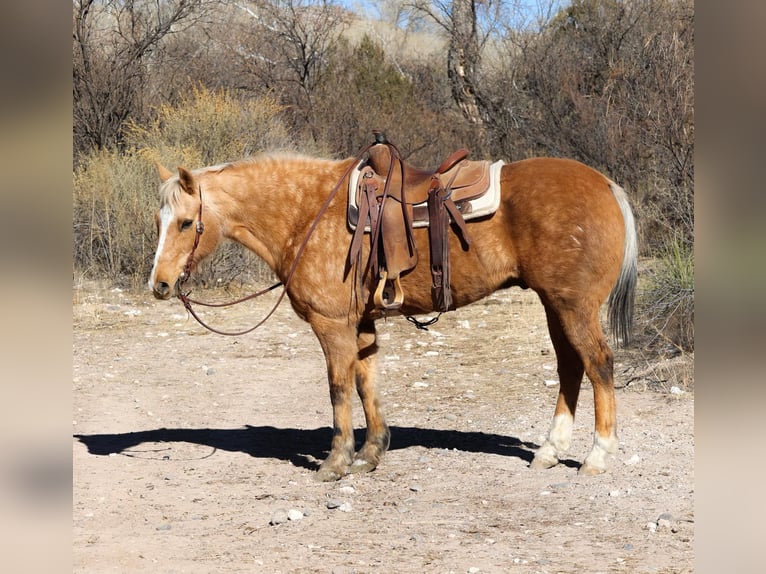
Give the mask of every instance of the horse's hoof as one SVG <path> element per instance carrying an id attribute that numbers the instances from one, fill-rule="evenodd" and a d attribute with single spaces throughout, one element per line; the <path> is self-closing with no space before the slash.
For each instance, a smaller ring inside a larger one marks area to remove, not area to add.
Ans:
<path id="1" fill-rule="evenodd" d="M 337 481 L 343 477 L 346 473 L 339 472 L 333 469 L 327 468 L 320 468 L 317 472 L 315 476 L 315 480 L 319 482 L 333 482 Z"/>
<path id="2" fill-rule="evenodd" d="M 539 452 L 533 459 L 530 464 L 529 468 L 533 470 L 543 470 L 551 468 L 557 465 L 559 462 L 558 458 L 544 455 L 540 455 Z"/>
<path id="3" fill-rule="evenodd" d="M 578 474 L 582 476 L 595 476 L 604 473 L 606 469 L 605 468 L 597 467 L 585 463 L 578 469 Z"/>
<path id="4" fill-rule="evenodd" d="M 373 463 L 363 459 L 355 459 L 349 469 L 349 473 L 356 473 L 369 472 L 375 469 L 377 465 Z"/>
<path id="5" fill-rule="evenodd" d="M 544 444 L 537 449 L 529 468 L 536 470 L 541 470 L 550 468 L 557 465 L 559 462 L 558 456 L 559 452 L 548 440 Z"/>

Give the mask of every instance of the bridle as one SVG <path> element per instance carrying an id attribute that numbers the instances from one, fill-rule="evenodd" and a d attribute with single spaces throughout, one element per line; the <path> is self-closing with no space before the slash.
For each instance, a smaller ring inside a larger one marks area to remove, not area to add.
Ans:
<path id="1" fill-rule="evenodd" d="M 200 203 L 198 213 L 198 219 L 195 228 L 195 235 L 193 245 L 182 272 L 179 278 L 179 293 L 181 285 L 189 279 L 193 262 L 193 258 L 200 241 L 202 233 L 204 232 L 204 224 L 202 220 L 203 211 L 202 192 L 201 184 L 199 187 L 199 197 Z"/>
<path id="2" fill-rule="evenodd" d="M 320 209 L 312 223 L 298 250 L 284 282 L 278 282 L 266 288 L 237 300 L 221 303 L 209 303 L 189 298 L 191 291 L 183 292 L 183 285 L 190 279 L 196 251 L 199 245 L 201 237 L 204 231 L 204 225 L 202 221 L 203 209 L 202 189 L 200 184 L 198 192 L 200 203 L 196 225 L 193 245 L 178 281 L 177 296 L 181 301 L 186 309 L 203 327 L 217 334 L 231 336 L 238 336 L 250 333 L 265 323 L 274 313 L 286 295 L 296 269 L 308 242 L 317 227 L 320 220 L 327 210 L 340 189 L 343 183 L 370 148 L 378 143 L 385 143 L 399 156 L 399 150 L 387 141 L 381 142 L 376 133 L 376 140 L 364 147 L 357 155 L 354 162 L 350 164 L 330 193 L 327 199 Z M 252 327 L 239 331 L 223 331 L 209 325 L 200 318 L 193 308 L 191 304 L 218 308 L 232 306 L 256 298 L 281 286 L 282 290 L 276 302 L 264 318 Z"/>
<path id="3" fill-rule="evenodd" d="M 287 283 L 279 298 L 267 316 L 252 328 L 236 332 L 224 331 L 214 328 L 203 321 L 193 308 L 192 304 L 216 308 L 232 306 L 258 297 L 275 289 L 283 284 L 278 282 L 266 288 L 242 298 L 230 302 L 218 303 L 203 302 L 189 297 L 191 290 L 184 293 L 183 286 L 191 277 L 191 272 L 194 262 L 194 256 L 200 242 L 201 237 L 204 231 L 204 224 L 202 220 L 203 210 L 202 187 L 198 188 L 200 204 L 198 212 L 198 219 L 195 226 L 195 235 L 193 245 L 178 281 L 178 297 L 188 312 L 204 327 L 214 333 L 229 336 L 239 336 L 253 331 L 265 322 L 275 311 L 284 297 L 287 287 Z M 292 276 L 292 269 L 287 282 Z"/>

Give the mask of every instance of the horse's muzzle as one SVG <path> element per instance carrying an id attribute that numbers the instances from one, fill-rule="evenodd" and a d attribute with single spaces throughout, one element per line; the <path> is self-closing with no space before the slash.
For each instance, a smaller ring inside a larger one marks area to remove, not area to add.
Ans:
<path id="1" fill-rule="evenodd" d="M 172 294 L 172 289 L 168 282 L 160 281 L 154 283 L 152 290 L 154 295 L 157 299 L 166 300 L 170 298 Z"/>

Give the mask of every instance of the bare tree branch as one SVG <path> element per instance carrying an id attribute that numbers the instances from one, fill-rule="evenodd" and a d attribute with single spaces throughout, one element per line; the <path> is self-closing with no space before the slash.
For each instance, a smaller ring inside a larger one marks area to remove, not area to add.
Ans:
<path id="1" fill-rule="evenodd" d="M 120 144 L 122 127 L 127 119 L 137 113 L 145 83 L 148 60 L 167 37 L 199 21 L 214 7 L 221 4 L 222 0 L 73 0 L 73 130 L 76 150 L 108 147 Z"/>

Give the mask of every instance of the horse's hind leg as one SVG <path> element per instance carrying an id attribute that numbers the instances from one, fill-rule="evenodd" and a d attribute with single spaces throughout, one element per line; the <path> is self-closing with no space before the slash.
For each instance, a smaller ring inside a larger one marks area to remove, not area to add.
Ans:
<path id="1" fill-rule="evenodd" d="M 376 384 L 377 369 L 376 364 L 377 351 L 376 334 L 374 322 L 370 321 L 360 324 L 357 340 L 358 350 L 358 358 L 356 362 L 356 387 L 364 409 L 367 431 L 365 443 L 357 453 L 350 468 L 350 472 L 365 472 L 375 469 L 389 446 L 390 440 L 390 433 L 381 409 Z"/>
<path id="2" fill-rule="evenodd" d="M 613 366 L 613 355 L 602 333 L 596 316 L 596 321 L 599 337 L 588 342 L 589 352 L 585 361 L 586 372 L 593 386 L 595 414 L 595 427 L 593 448 L 579 469 L 579 474 L 594 475 L 605 472 L 607 456 L 617 454 L 618 442 L 616 431 L 616 401 L 614 391 Z"/>
<path id="3" fill-rule="evenodd" d="M 599 321 L 597 306 L 590 310 L 575 306 L 560 306 L 557 314 L 546 305 L 551 335 L 557 353 L 561 386 L 552 428 L 547 441 L 539 450 L 539 463 L 532 462 L 534 467 L 552 466 L 552 454 L 561 452 L 568 446 L 583 369 L 592 383 L 594 395 L 595 419 L 594 446 L 579 470 L 581 474 L 592 475 L 605 472 L 607 455 L 616 453 L 618 444 L 616 432 L 616 407 L 613 378 L 613 355 L 605 340 Z M 579 360 L 579 368 L 574 360 L 575 353 Z M 559 321 L 554 321 L 552 317 L 557 317 Z"/>
<path id="4" fill-rule="evenodd" d="M 536 469 L 545 469 L 556 465 L 560 458 L 570 447 L 575 413 L 584 371 L 583 363 L 579 355 L 569 342 L 557 314 L 549 305 L 545 305 L 546 315 L 549 331 L 556 355 L 560 387 L 552 424 L 547 439 L 537 451 L 530 467 Z"/>

